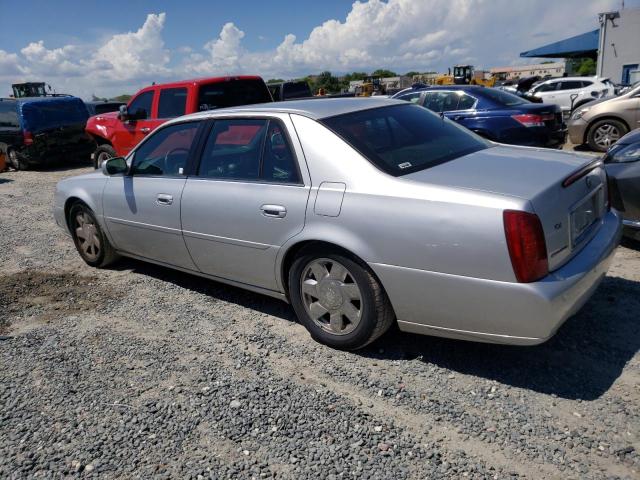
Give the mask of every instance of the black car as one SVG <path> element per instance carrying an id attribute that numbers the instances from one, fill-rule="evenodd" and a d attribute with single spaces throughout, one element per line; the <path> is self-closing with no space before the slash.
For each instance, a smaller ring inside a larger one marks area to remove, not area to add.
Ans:
<path id="1" fill-rule="evenodd" d="M 273 98 L 273 101 L 281 101 L 302 98 L 311 97 L 312 93 L 308 84 L 306 81 L 289 81 L 285 82 L 266 84 Z"/>
<path id="2" fill-rule="evenodd" d="M 81 99 L 71 96 L 52 96 L 50 97 L 36 97 L 13 99 L 0 99 L 0 142 L 6 148 L 9 164 L 16 169 L 25 169 L 37 165 L 45 165 L 62 160 L 88 160 L 95 147 L 95 141 L 84 131 L 88 115 L 87 109 Z"/>
<path id="3" fill-rule="evenodd" d="M 640 241 L 640 130 L 634 130 L 623 137 L 610 147 L 604 158 L 605 167 L 609 180 L 610 196 L 613 207 L 622 213 L 625 230 L 625 235 Z"/>
<path id="4" fill-rule="evenodd" d="M 84 102 L 88 112 L 89 116 L 99 115 L 110 112 L 114 112 L 119 111 L 120 106 L 127 104 L 125 102 L 111 101 L 92 101 L 88 102 Z"/>
<path id="5" fill-rule="evenodd" d="M 550 104 L 534 103 L 515 95 L 498 89 L 471 85 L 449 85 L 428 87 L 415 86 L 400 92 L 392 97 L 421 105 L 452 120 L 490 140 L 501 143 L 528 146 L 559 148 L 565 143 L 566 130 L 562 117 L 562 112 L 559 106 Z"/>

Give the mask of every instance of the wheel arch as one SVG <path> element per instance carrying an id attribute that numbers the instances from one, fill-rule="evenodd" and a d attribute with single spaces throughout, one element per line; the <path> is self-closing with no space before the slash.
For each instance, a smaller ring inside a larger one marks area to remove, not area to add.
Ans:
<path id="1" fill-rule="evenodd" d="M 113 147 L 113 143 L 108 139 L 97 134 L 93 132 L 86 132 L 93 138 L 96 143 L 97 146 L 108 145 Z"/>

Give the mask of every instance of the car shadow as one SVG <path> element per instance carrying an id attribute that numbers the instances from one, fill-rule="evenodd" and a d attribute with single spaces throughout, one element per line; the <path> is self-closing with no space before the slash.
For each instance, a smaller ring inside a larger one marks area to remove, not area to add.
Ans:
<path id="1" fill-rule="evenodd" d="M 0 178 L 0 184 L 12 182 L 14 181 L 13 179 L 5 178 Z"/>
<path id="2" fill-rule="evenodd" d="M 569 319 L 549 341 L 538 346 L 526 347 L 476 343 L 404 333 L 394 328 L 371 345 L 352 354 L 380 360 L 418 361 L 509 385 L 569 399 L 593 400 L 603 395 L 620 376 L 625 366 L 640 348 L 640 324 L 637 313 L 640 309 L 640 283 L 617 277 L 606 277 L 590 301 L 573 317 Z M 290 305 L 270 297 L 152 264 L 130 259 L 123 259 L 112 267 L 117 270 L 128 270 L 155 278 L 195 292 L 251 309 L 291 322 L 297 322 L 296 317 Z"/>

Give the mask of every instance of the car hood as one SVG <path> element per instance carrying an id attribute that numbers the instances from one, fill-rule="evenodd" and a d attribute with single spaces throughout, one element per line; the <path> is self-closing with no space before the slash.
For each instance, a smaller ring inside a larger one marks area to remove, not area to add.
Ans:
<path id="1" fill-rule="evenodd" d="M 567 152 L 538 148 L 497 145 L 403 177 L 409 180 L 441 186 L 455 187 L 489 192 L 527 199 L 531 199 L 543 189 L 562 180 L 582 166 L 592 161 L 594 157 Z"/>
<path id="2" fill-rule="evenodd" d="M 630 132 L 624 136 L 619 140 L 616 143 L 616 145 L 626 145 L 635 143 L 640 142 L 640 129 L 637 129 Z"/>

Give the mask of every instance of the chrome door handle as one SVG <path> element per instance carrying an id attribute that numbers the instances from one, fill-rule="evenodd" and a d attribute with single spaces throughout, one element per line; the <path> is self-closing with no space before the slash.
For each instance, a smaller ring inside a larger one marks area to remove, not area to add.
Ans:
<path id="1" fill-rule="evenodd" d="M 158 194 L 157 196 L 156 203 L 160 205 L 171 205 L 173 202 L 173 196 L 168 194 Z"/>
<path id="2" fill-rule="evenodd" d="M 287 213 L 286 207 L 279 205 L 275 205 L 265 204 L 260 207 L 263 216 L 267 217 L 280 218 L 284 218 Z"/>
<path id="3" fill-rule="evenodd" d="M 144 127 L 140 129 L 140 132 L 144 134 L 146 134 L 150 132 L 152 130 L 148 127 Z"/>

